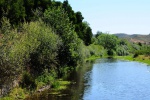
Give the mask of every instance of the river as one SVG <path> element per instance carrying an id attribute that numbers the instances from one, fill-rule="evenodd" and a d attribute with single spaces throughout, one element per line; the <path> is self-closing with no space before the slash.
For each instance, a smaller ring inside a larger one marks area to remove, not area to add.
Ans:
<path id="1" fill-rule="evenodd" d="M 27 100 L 150 100 L 150 66 L 145 65 L 147 64 L 142 64 L 142 63 L 119 60 L 111 58 L 107 58 L 103 59 L 99 59 L 95 61 L 95 62 L 91 64 L 89 63 L 85 65 L 86 66 L 80 68 L 76 71 L 72 72 L 68 78 L 65 80 L 69 80 L 73 83 L 69 85 L 67 89 L 64 90 L 58 95 L 51 94 L 51 90 L 46 91 L 39 95 L 33 96 L 29 99 Z"/>

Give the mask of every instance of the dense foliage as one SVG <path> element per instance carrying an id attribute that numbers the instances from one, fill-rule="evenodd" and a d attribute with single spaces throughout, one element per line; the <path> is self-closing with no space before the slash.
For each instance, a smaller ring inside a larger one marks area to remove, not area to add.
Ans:
<path id="1" fill-rule="evenodd" d="M 8 86 L 14 82 L 14 80 L 17 80 L 20 86 L 19 91 L 23 92 L 22 88 L 25 88 L 29 90 L 34 89 L 38 89 L 44 85 L 50 84 L 55 87 L 57 84 L 54 79 L 61 77 L 66 73 L 72 69 L 83 64 L 85 62 L 86 58 L 95 57 L 111 56 L 116 55 L 123 56 L 131 54 L 134 54 L 133 57 L 136 57 L 141 54 L 146 55 L 150 55 L 150 46 L 144 44 L 138 43 L 140 44 L 130 43 L 125 40 L 117 38 L 116 36 L 100 32 L 98 32 L 94 37 L 92 34 L 92 30 L 87 22 L 82 20 L 84 19 L 81 12 L 74 12 L 71 6 L 69 5 L 68 0 L 65 0 L 62 4 L 62 2 L 53 1 L 49 0 L 0 0 L 0 54 L 0 86 L 4 85 Z M 16 89 L 14 94 L 17 94 Z M 12 88 L 10 87 L 8 90 Z"/>
<path id="2" fill-rule="evenodd" d="M 98 31 L 94 38 L 93 39 L 93 43 L 101 45 L 107 50 L 107 54 L 110 55 L 115 55 L 122 56 L 133 55 L 131 54 L 136 55 L 149 55 L 150 46 L 145 44 L 139 43 L 134 43 L 130 42 L 125 39 L 118 38 L 114 35 L 103 33 Z"/>
<path id="3" fill-rule="evenodd" d="M 2 0 L 0 3 L 0 12 L 2 13 L 0 17 L 1 22 L 0 33 L 0 73 L 1 71 L 0 80 L 0 85 L 9 87 L 7 91 L 11 90 L 11 85 L 16 79 L 19 83 L 20 87 L 29 89 L 38 89 L 44 85 L 49 84 L 55 84 L 55 78 L 62 77 L 63 73 L 80 65 L 86 60 L 84 59 L 93 55 L 100 56 L 99 50 L 103 47 L 91 46 L 87 47 L 86 45 L 90 45 L 92 38 L 92 30 L 87 22 L 83 22 L 83 18 L 81 12 L 74 12 L 71 7 L 68 3 L 68 1 L 64 1 L 63 3 L 54 1 L 44 0 L 38 0 L 34 1 L 30 0 L 12 0 L 8 1 L 6 0 Z"/>
<path id="4" fill-rule="evenodd" d="M 81 12 L 74 12 L 72 9 L 72 8 L 68 2 L 68 0 L 66 0 L 62 3 L 58 1 L 46 0 L 1 0 L 0 3 L 0 11 L 1 14 L 0 17 L 1 20 L 3 16 L 8 17 L 6 18 L 10 19 L 10 23 L 17 26 L 20 26 L 21 23 L 26 21 L 29 22 L 35 19 L 35 17 L 36 17 L 34 13 L 36 10 L 37 9 L 41 9 L 42 13 L 45 12 L 46 9 L 56 7 L 62 7 L 69 18 L 68 18 L 70 22 L 74 25 L 75 29 L 75 31 L 80 39 L 82 39 L 86 45 L 90 45 L 91 43 L 92 34 L 92 30 L 88 24 L 82 21 L 84 19 Z M 40 15 L 39 12 L 38 14 Z"/>
<path id="5" fill-rule="evenodd" d="M 118 41 L 116 36 L 108 34 L 102 34 L 97 37 L 97 42 L 100 46 L 101 44 L 107 51 L 109 56 L 110 55 L 114 55 L 113 51 L 117 50 L 116 49 L 116 48 Z"/>

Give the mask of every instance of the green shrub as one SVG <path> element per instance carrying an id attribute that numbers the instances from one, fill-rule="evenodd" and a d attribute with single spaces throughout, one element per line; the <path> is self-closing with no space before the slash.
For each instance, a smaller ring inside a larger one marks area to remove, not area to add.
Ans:
<path id="1" fill-rule="evenodd" d="M 36 85 L 37 85 L 37 89 L 41 88 L 42 86 L 49 85 L 53 85 L 57 77 L 57 71 L 53 69 L 51 69 L 49 73 L 48 70 L 46 70 L 40 75 L 35 79 Z"/>
<path id="2" fill-rule="evenodd" d="M 114 50 L 109 50 L 108 49 L 107 54 L 111 56 L 115 55 L 115 54 Z"/>
<path id="3" fill-rule="evenodd" d="M 133 58 L 135 58 L 139 56 L 138 52 L 137 54 L 136 52 L 133 56 Z"/>
<path id="4" fill-rule="evenodd" d="M 10 92 L 9 96 L 13 98 L 15 99 L 13 100 L 24 99 L 25 99 L 25 93 L 23 89 L 19 88 L 15 88 Z"/>
<path id="5" fill-rule="evenodd" d="M 38 46 L 31 52 L 30 53 L 29 63 L 31 64 L 31 69 L 33 69 L 39 73 L 41 73 L 46 69 L 50 69 L 52 67 L 56 67 L 57 63 L 58 63 L 57 60 L 58 52 L 59 48 L 61 45 L 61 38 L 52 31 L 50 27 L 46 26 L 44 23 L 40 22 L 33 22 L 24 26 L 25 31 L 27 34 L 29 39 L 30 38 L 34 38 L 33 41 L 35 40 L 35 45 L 37 43 L 39 42 Z M 34 45 L 33 43 L 34 43 L 34 42 L 31 42 Z"/>
<path id="6" fill-rule="evenodd" d="M 31 74 L 27 72 L 23 72 L 25 73 L 23 74 L 21 84 L 22 88 L 33 89 L 37 88 L 36 87 L 36 84 L 34 79 L 31 75 Z"/>
<path id="7" fill-rule="evenodd" d="M 1 32 L 0 33 L 5 34 L 9 34 L 11 29 L 11 25 L 9 19 L 5 18 L 7 17 L 2 17 L 1 22 L 2 26 L 1 24 Z"/>
<path id="8" fill-rule="evenodd" d="M 4 97 L 0 98 L 0 100 L 15 100 L 13 98 L 9 97 Z"/>
<path id="9" fill-rule="evenodd" d="M 103 50 L 104 52 L 104 48 L 102 46 L 98 45 L 97 45 L 92 44 L 88 46 L 87 49 L 89 50 L 90 56 L 94 56 L 92 55 L 97 56 L 103 56 L 104 54 Z"/>
<path id="10" fill-rule="evenodd" d="M 51 86 L 53 88 L 58 88 L 60 85 L 61 84 L 57 81 L 54 81 Z"/>
<path id="11" fill-rule="evenodd" d="M 46 73 L 42 75 L 37 77 L 36 82 L 36 83 L 41 82 L 43 82 L 45 84 L 49 84 L 53 82 L 54 81 L 54 77 L 49 73 L 46 74 Z"/>
<path id="12" fill-rule="evenodd" d="M 13 88 L 15 89 L 11 90 L 9 94 L 8 95 L 8 96 L 0 98 L 0 100 L 21 100 L 25 99 L 26 95 L 25 97 L 26 94 L 25 91 L 21 88 Z"/>
<path id="13" fill-rule="evenodd" d="M 116 36 L 114 35 L 106 34 L 102 34 L 97 37 L 98 41 L 97 41 L 99 45 L 101 45 L 106 49 L 110 52 L 107 53 L 112 52 L 110 51 L 115 50 L 118 43 L 118 40 Z M 112 53 L 110 53 L 110 54 L 111 54 Z"/>
<path id="14" fill-rule="evenodd" d="M 0 43 L 0 59 L 1 57 L 0 62 L 0 73 L 1 71 L 0 80 L 1 78 L 0 83 L 6 84 L 9 83 L 16 78 L 17 78 L 17 77 L 22 71 L 21 72 L 22 68 L 22 67 L 20 63 L 20 60 L 15 57 L 20 55 L 12 55 L 12 52 L 14 52 L 13 50 L 13 46 L 16 42 L 18 39 L 19 35 L 17 34 L 15 33 L 17 33 L 16 29 L 12 30 L 11 31 L 10 25 L 8 20 L 4 20 L 6 21 L 4 25 L 4 23 L 2 23 L 2 28 L 1 30 L 3 34 L 1 34 L 2 38 L 1 36 Z"/>
<path id="15" fill-rule="evenodd" d="M 117 55 L 122 56 L 124 56 L 129 55 L 129 51 L 126 45 L 121 45 L 117 47 L 116 51 Z"/>

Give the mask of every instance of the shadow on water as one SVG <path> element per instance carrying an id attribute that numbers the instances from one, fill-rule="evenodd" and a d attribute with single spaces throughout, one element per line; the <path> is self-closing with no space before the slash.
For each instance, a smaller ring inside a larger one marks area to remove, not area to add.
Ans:
<path id="1" fill-rule="evenodd" d="M 60 91 L 59 92 L 61 93 L 57 94 L 53 93 L 55 91 L 51 90 L 48 90 L 38 94 L 36 94 L 32 96 L 31 96 L 25 100 L 78 100 L 82 99 L 84 90 L 84 81 L 85 83 L 84 77 L 85 73 L 92 69 L 93 62 L 91 63 L 92 62 L 87 62 L 84 66 L 80 67 L 79 66 L 76 70 L 72 71 L 70 75 L 66 78 L 64 79 L 71 82 L 71 84 L 66 87 L 68 88 Z"/>
<path id="2" fill-rule="evenodd" d="M 108 58 L 98 59 L 94 62 L 94 64 L 105 63 L 113 63 L 117 62 L 117 59 L 112 57 L 106 57 Z"/>

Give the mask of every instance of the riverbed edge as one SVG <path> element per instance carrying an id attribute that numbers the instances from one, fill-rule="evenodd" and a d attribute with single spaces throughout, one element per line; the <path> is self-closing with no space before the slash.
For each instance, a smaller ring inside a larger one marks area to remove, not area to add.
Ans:
<path id="1" fill-rule="evenodd" d="M 127 56 L 115 56 L 114 58 L 118 59 L 131 61 L 135 61 L 147 64 L 148 65 L 150 65 L 150 56 L 140 55 L 139 56 L 135 58 L 131 55 Z"/>

